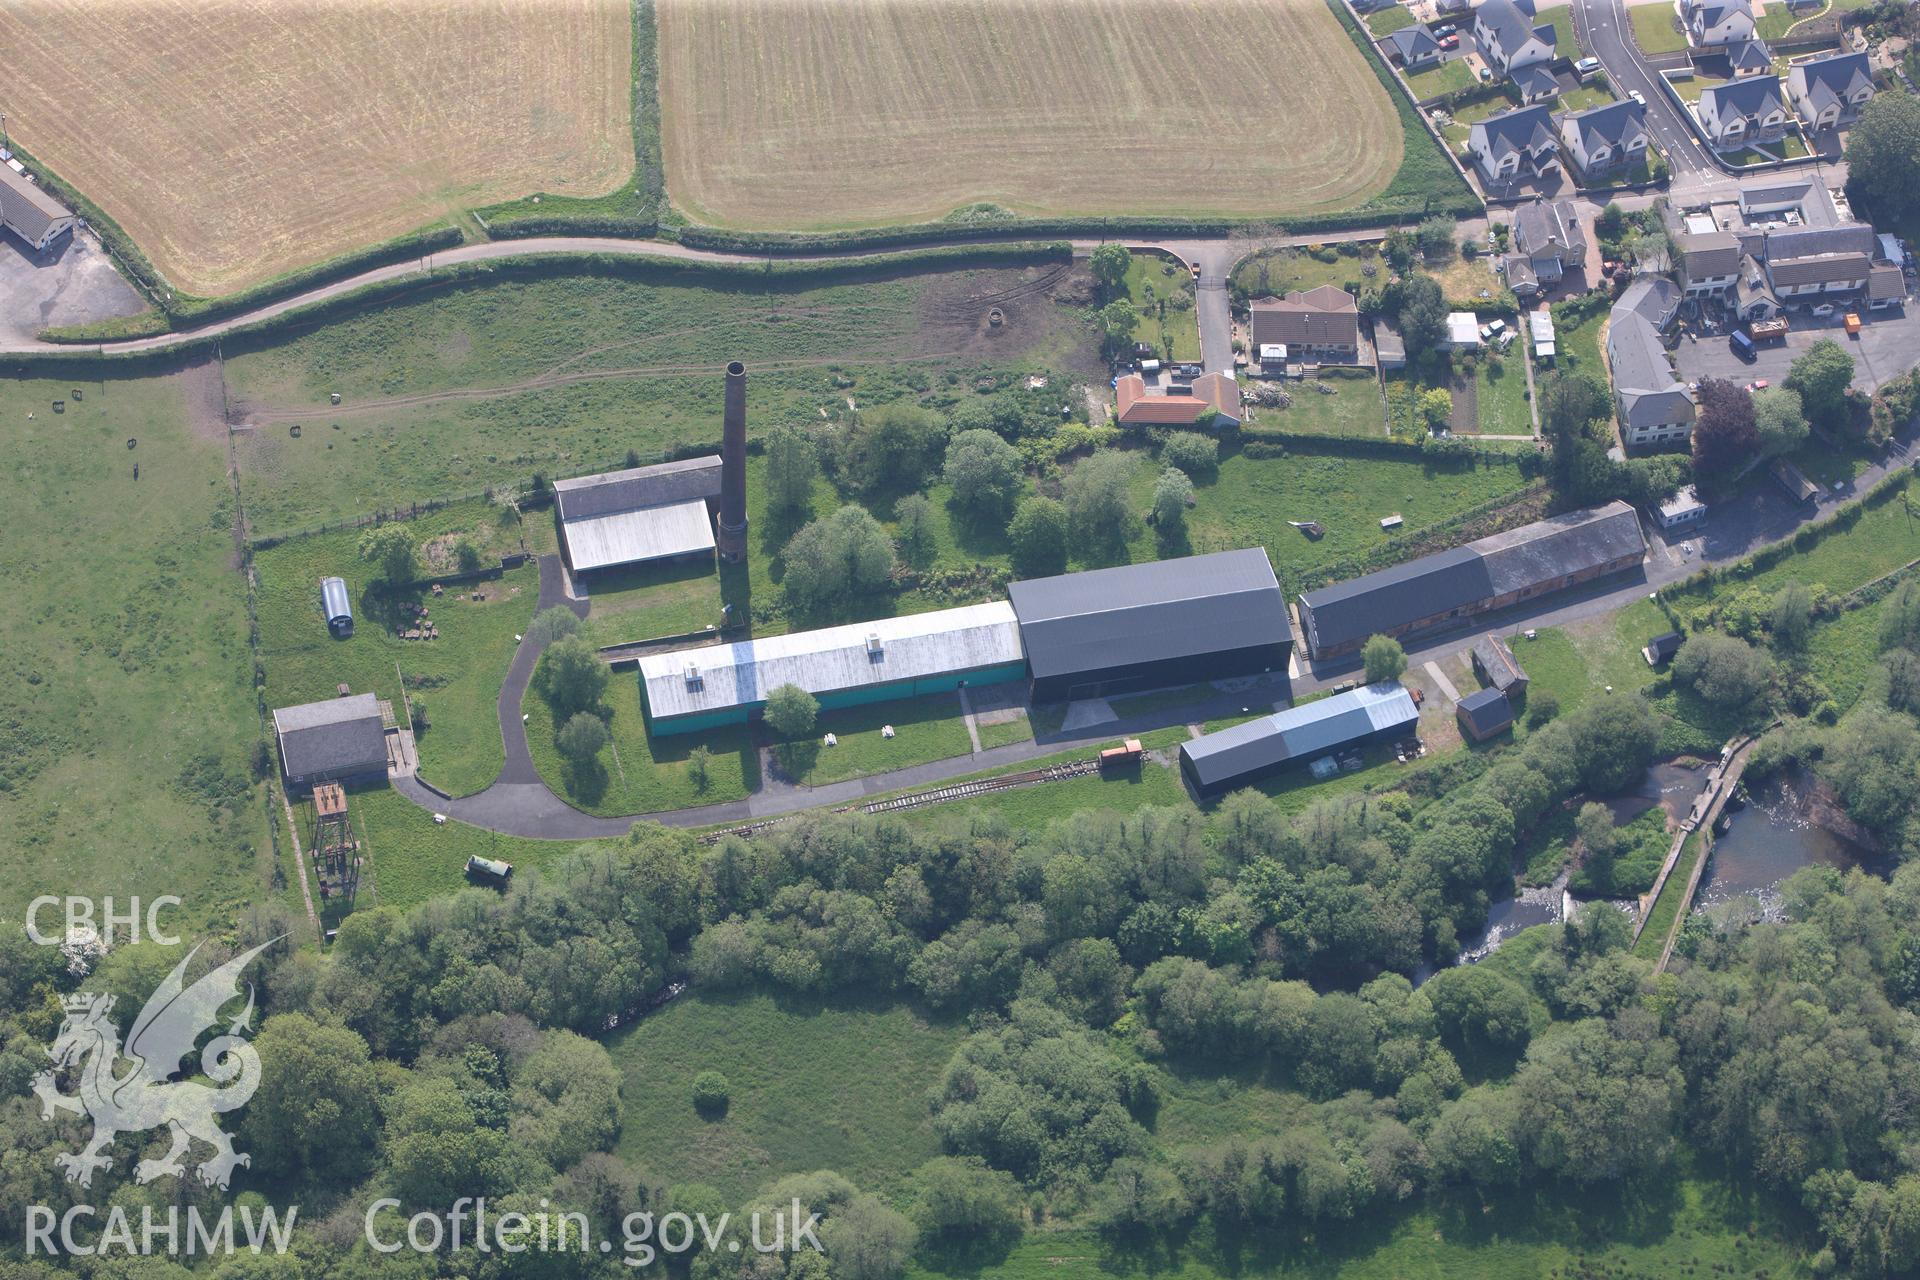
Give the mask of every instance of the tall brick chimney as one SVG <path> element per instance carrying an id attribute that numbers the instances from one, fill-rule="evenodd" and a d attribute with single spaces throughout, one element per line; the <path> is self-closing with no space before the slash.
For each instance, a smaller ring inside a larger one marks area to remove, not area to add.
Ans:
<path id="1" fill-rule="evenodd" d="M 725 380 L 722 451 L 723 473 L 717 524 L 717 550 L 722 559 L 739 563 L 746 558 L 748 519 L 746 497 L 746 371 L 743 363 L 734 360 L 726 366 Z"/>

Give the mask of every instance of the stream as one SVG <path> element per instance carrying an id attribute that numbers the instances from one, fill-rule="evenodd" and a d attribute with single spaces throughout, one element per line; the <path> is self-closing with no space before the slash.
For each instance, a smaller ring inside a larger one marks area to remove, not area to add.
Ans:
<path id="1" fill-rule="evenodd" d="M 1816 864 L 1846 869 L 1854 866 L 1879 867 L 1883 859 L 1845 837 L 1816 824 L 1813 784 L 1804 771 L 1789 770 L 1752 789 L 1747 806 L 1729 816 L 1726 830 L 1716 840 L 1695 901 L 1695 910 L 1710 910 L 1745 898 L 1755 904 L 1762 919 L 1778 917 L 1781 882 L 1803 867 Z"/>

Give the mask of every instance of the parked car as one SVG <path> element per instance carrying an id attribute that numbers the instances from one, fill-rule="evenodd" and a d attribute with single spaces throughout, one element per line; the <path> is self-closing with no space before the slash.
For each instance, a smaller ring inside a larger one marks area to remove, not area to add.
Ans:
<path id="1" fill-rule="evenodd" d="M 1599 59 L 1592 57 L 1584 57 L 1574 63 L 1573 69 L 1579 78 L 1584 79 L 1601 70 L 1602 65 Z"/>
<path id="2" fill-rule="evenodd" d="M 1754 362 L 1757 358 L 1757 353 L 1753 341 L 1744 332 L 1734 331 L 1729 335 L 1729 346 L 1735 356 L 1748 363 Z"/>
<path id="3" fill-rule="evenodd" d="M 1643 107 L 1647 104 L 1644 96 L 1639 90 L 1630 90 L 1628 94 L 1629 99 L 1635 103 Z"/>
<path id="4" fill-rule="evenodd" d="M 1458 48 L 1461 39 L 1456 32 L 1437 39 L 1437 44 L 1441 49 L 1450 51 Z"/>
<path id="5" fill-rule="evenodd" d="M 1750 393 L 1766 389 L 1771 385 L 1768 379 L 1758 379 L 1746 384 L 1745 390 Z"/>
<path id="6" fill-rule="evenodd" d="M 1443 23 L 1432 28 L 1431 34 L 1437 39 L 1456 34 L 1458 27 L 1452 23 Z"/>

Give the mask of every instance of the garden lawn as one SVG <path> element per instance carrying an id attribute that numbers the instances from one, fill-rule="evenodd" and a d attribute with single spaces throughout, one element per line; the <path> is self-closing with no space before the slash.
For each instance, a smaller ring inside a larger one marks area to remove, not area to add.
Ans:
<path id="1" fill-rule="evenodd" d="M 670 1184 L 708 1183 L 734 1204 L 783 1175 L 829 1168 L 881 1197 L 897 1196 L 914 1168 L 941 1153 L 926 1099 L 965 1032 L 964 1024 L 934 1018 L 910 1005 L 849 1000 L 816 1003 L 758 994 L 725 995 L 689 993 L 610 1038 L 608 1047 L 625 1075 L 619 1155 Z M 722 1072 L 730 1088 L 725 1114 L 705 1118 L 693 1106 L 690 1084 L 703 1069 Z"/>
<path id="2" fill-rule="evenodd" d="M 1365 19 L 1365 24 L 1370 32 L 1377 38 L 1382 38 L 1398 30 L 1414 24 L 1416 20 L 1408 6 L 1396 3 L 1368 15 Z"/>
<path id="3" fill-rule="evenodd" d="M 1853 480 L 1873 462 L 1873 456 L 1866 451 L 1862 443 L 1849 439 L 1841 441 L 1838 447 L 1817 437 L 1810 437 L 1801 448 L 1787 455 L 1787 459 L 1814 482 L 1827 489 Z"/>
<path id="4" fill-rule="evenodd" d="M 995 747 L 1033 740 L 1033 726 L 1029 715 L 1023 712 L 1015 718 L 991 722 L 976 721 L 976 730 L 980 737 L 982 750 L 989 750 Z"/>
<path id="5" fill-rule="evenodd" d="M 822 712 L 812 739 L 780 745 L 775 751 L 795 780 L 810 787 L 972 753 L 972 745 L 956 694 L 946 693 L 904 700 L 877 703 Z M 820 740 L 829 732 L 836 736 L 837 745 L 827 748 Z M 890 724 L 895 730 L 895 738 L 883 738 L 882 728 Z"/>
<path id="6" fill-rule="evenodd" d="M 584 585 L 591 607 L 583 630 L 591 643 L 600 647 L 697 632 L 722 622 L 721 577 L 711 560 L 636 566 L 592 575 Z"/>
<path id="7" fill-rule="evenodd" d="M 1675 14 L 1671 6 L 1660 3 L 1633 6 L 1628 9 L 1635 41 L 1645 54 L 1652 54 L 1683 51 L 1687 46 L 1685 36 L 1678 28 Z"/>
<path id="8" fill-rule="evenodd" d="M 328 699 L 345 683 L 355 693 L 371 692 L 392 703 L 396 717 L 405 718 L 399 678 L 405 677 L 407 694 L 425 703 L 429 726 L 417 736 L 421 775 L 454 796 L 484 789 L 498 773 L 503 757 L 495 704 L 519 635 L 531 620 L 538 597 L 538 566 L 529 562 L 495 580 L 450 587 L 438 598 L 418 584 L 394 593 L 371 581 L 372 567 L 358 557 L 359 529 L 296 538 L 256 553 L 261 659 L 266 671 L 265 697 L 270 708 Z M 485 525 L 499 508 L 467 502 L 406 523 L 420 545 Z M 330 574 L 345 577 L 357 622 L 352 637 L 338 640 L 327 629 L 319 605 L 319 580 Z M 395 626 L 413 621 L 403 610 L 409 604 L 424 604 L 440 634 L 435 640 L 406 640 L 396 637 Z"/>
<path id="9" fill-rule="evenodd" d="M 1246 430 L 1253 436 L 1264 430 L 1323 435 L 1383 437 L 1386 433 L 1385 412 L 1379 388 L 1371 374 L 1363 379 L 1322 375 L 1317 381 L 1332 389 L 1331 393 L 1316 389 L 1312 381 L 1290 380 L 1285 385 L 1292 402 L 1288 407 L 1255 407 Z"/>
<path id="10" fill-rule="evenodd" d="M 1552 26 L 1556 36 L 1555 53 L 1559 57 L 1577 60 L 1584 54 L 1584 49 L 1576 37 L 1570 4 L 1560 4 L 1539 10 L 1536 22 Z M 1561 104 L 1563 108 L 1567 105 L 1563 99 Z"/>
<path id="11" fill-rule="evenodd" d="M 759 757 L 748 726 L 729 727 L 704 733 L 649 738 L 644 725 L 637 672 L 614 671 L 606 699 L 612 742 L 584 772 L 564 762 L 554 745 L 555 729 L 550 708 L 540 696 L 530 690 L 523 704 L 530 752 L 537 770 L 552 789 L 572 806 L 601 817 L 652 813 L 741 799 L 757 788 L 760 774 Z M 709 752 L 708 781 L 704 789 L 697 784 L 688 766 L 692 750 L 704 746 Z"/>
<path id="12" fill-rule="evenodd" d="M 1178 362 L 1198 362 L 1201 358 L 1199 331 L 1190 271 L 1177 261 L 1159 254 L 1141 252 L 1133 254 L 1126 278 L 1128 295 L 1141 319 L 1135 334 L 1135 340 L 1148 342 L 1163 358 Z"/>
<path id="13" fill-rule="evenodd" d="M 464 871 L 469 855 L 508 861 L 517 873 L 552 865 L 581 846 L 578 842 L 528 839 L 503 835 L 453 820 L 435 825 L 432 815 L 387 786 L 358 789 L 349 794 L 349 815 L 359 838 L 364 842 L 368 870 L 364 870 L 357 906 L 411 907 L 434 896 L 452 893 L 470 885 Z M 304 801 L 294 809 L 303 854 L 308 848 L 312 820 L 310 805 Z"/>
<path id="14" fill-rule="evenodd" d="M 1285 248 L 1259 253 L 1237 264 L 1232 273 L 1231 284 L 1251 298 L 1280 297 L 1291 291 L 1308 291 L 1326 284 L 1352 293 L 1372 281 L 1385 281 L 1387 271 L 1376 244 L 1346 242 L 1322 247 L 1317 257 L 1313 250 Z"/>
<path id="15" fill-rule="evenodd" d="M 1526 382 L 1524 341 L 1516 341 L 1508 354 L 1500 359 L 1500 367 L 1496 369 L 1492 360 L 1483 358 L 1477 362 L 1475 374 L 1479 429 L 1483 434 L 1529 436 L 1534 434 Z"/>
<path id="16" fill-rule="evenodd" d="M 1570 93 L 1563 94 L 1559 101 L 1559 110 L 1569 112 L 1583 110 L 1608 104 L 1616 100 L 1615 94 L 1601 83 L 1598 74 L 1594 79 Z M 1565 9 L 1554 12 L 1565 14 Z"/>
<path id="17" fill-rule="evenodd" d="M 1822 585 L 1836 593 L 1845 593 L 1920 558 L 1920 510 L 1910 510 L 1897 494 L 1864 509 L 1851 528 L 1831 527 L 1813 548 L 1787 555 L 1769 569 L 1751 577 L 1730 576 L 1716 589 L 1725 591 L 1750 584 L 1770 593 L 1789 580 Z"/>
<path id="18" fill-rule="evenodd" d="M 1455 59 L 1429 69 L 1413 73 L 1407 77 L 1416 101 L 1423 102 L 1471 87 L 1475 84 L 1474 76 L 1463 59 Z"/>

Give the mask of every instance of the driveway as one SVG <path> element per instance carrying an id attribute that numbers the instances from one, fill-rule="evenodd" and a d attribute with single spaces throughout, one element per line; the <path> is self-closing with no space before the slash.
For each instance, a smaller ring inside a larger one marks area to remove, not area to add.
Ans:
<path id="1" fill-rule="evenodd" d="M 36 253 L 10 234 L 0 233 L 0 330 L 0 344 L 31 342 L 41 329 L 93 322 L 137 314 L 146 308 L 145 299 L 116 272 L 111 259 L 92 238 L 78 233 L 63 237 L 44 253 Z"/>

